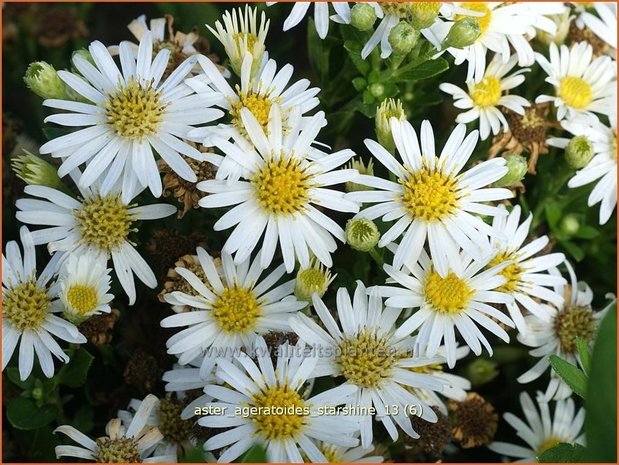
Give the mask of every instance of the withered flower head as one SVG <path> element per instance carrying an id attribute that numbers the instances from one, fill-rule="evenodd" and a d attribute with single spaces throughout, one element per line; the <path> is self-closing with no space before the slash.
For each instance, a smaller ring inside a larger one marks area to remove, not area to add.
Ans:
<path id="1" fill-rule="evenodd" d="M 610 45 L 593 33 L 586 25 L 581 28 L 576 24 L 576 21 L 572 21 L 568 33 L 568 39 L 571 45 L 581 42 L 587 42 L 592 46 L 593 52 L 593 58 L 606 55 L 611 49 Z"/>
<path id="2" fill-rule="evenodd" d="M 71 8 L 43 8 L 37 16 L 39 20 L 34 32 L 40 44 L 46 47 L 59 47 L 70 41 L 89 36 L 89 32 L 82 20 L 78 16 L 76 10 Z"/>
<path id="3" fill-rule="evenodd" d="M 177 230 L 159 229 L 153 232 L 152 237 L 146 247 L 153 258 L 154 265 L 163 273 L 173 266 L 178 259 L 182 256 L 195 253 L 197 247 L 207 248 L 207 236 L 194 231 L 189 235 L 181 235 Z"/>
<path id="4" fill-rule="evenodd" d="M 159 365 L 157 358 L 140 349 L 136 349 L 132 354 L 125 367 L 123 375 L 126 384 L 136 388 L 143 393 L 153 392 L 161 381 L 163 370 Z"/>
<path id="5" fill-rule="evenodd" d="M 432 405 L 432 409 L 436 414 L 438 418 L 437 422 L 433 423 L 424 420 L 417 416 L 412 416 L 411 420 L 414 430 L 420 434 L 420 439 L 413 439 L 407 436 L 404 440 L 406 444 L 415 447 L 418 452 L 426 454 L 428 459 L 432 461 L 437 461 L 441 460 L 443 452 L 452 437 L 451 425 L 448 417 L 441 412 L 438 407 Z"/>
<path id="6" fill-rule="evenodd" d="M 278 357 L 278 351 L 279 347 L 287 342 L 292 346 L 296 345 L 299 339 L 297 334 L 289 332 L 277 332 L 273 331 L 263 335 L 272 360 L 275 365 Z"/>
<path id="7" fill-rule="evenodd" d="M 461 402 L 450 400 L 448 405 L 452 420 L 454 437 L 458 440 L 463 448 L 472 448 L 487 445 L 493 440 L 498 424 L 498 415 L 491 404 L 478 394 L 474 392 L 469 392 L 465 400 Z"/>
<path id="8" fill-rule="evenodd" d="M 157 412 L 159 423 L 158 427 L 164 438 L 178 445 L 182 444 L 191 438 L 193 427 L 193 420 L 181 420 L 181 413 L 185 405 L 182 401 L 169 398 L 164 398 L 160 400 L 157 408 Z"/>
<path id="9" fill-rule="evenodd" d="M 99 345 L 107 344 L 111 342 L 113 337 L 113 328 L 121 313 L 116 309 L 112 309 L 110 313 L 102 313 L 91 317 L 79 325 L 79 330 L 92 344 Z"/>

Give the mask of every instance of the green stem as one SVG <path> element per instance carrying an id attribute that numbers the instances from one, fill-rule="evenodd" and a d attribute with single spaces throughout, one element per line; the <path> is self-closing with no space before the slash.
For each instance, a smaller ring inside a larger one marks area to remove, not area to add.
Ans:
<path id="1" fill-rule="evenodd" d="M 382 269 L 384 265 L 384 261 L 381 255 L 377 250 L 375 246 L 368 252 L 370 256 L 371 256 L 381 269 Z"/>

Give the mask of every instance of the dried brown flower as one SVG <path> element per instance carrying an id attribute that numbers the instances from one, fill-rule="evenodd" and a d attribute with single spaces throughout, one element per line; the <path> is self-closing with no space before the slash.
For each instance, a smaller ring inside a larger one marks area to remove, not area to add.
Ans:
<path id="1" fill-rule="evenodd" d="M 79 325 L 79 330 L 92 344 L 99 345 L 107 344 L 111 342 L 113 337 L 113 328 L 121 313 L 116 309 L 112 309 L 110 313 L 104 313 L 93 316 Z"/>
<path id="2" fill-rule="evenodd" d="M 587 42 L 592 46 L 593 52 L 593 56 L 596 57 L 607 55 L 611 49 L 610 45 L 593 33 L 593 31 L 586 26 L 579 28 L 575 21 L 572 21 L 570 25 L 567 38 L 572 45 L 579 42 Z"/>
<path id="3" fill-rule="evenodd" d="M 426 454 L 428 461 L 437 461 L 441 460 L 443 451 L 452 438 L 452 429 L 448 417 L 441 412 L 438 407 L 432 405 L 432 410 L 436 413 L 438 420 L 434 423 L 429 422 L 417 416 L 411 416 L 411 422 L 414 429 L 421 437 L 418 439 L 414 439 L 407 436 L 404 440 L 407 445 L 412 446 L 415 452 Z"/>
<path id="4" fill-rule="evenodd" d="M 125 367 L 123 375 L 125 382 L 129 385 L 137 389 L 143 393 L 148 393 L 153 391 L 161 381 L 163 371 L 159 365 L 157 358 L 140 349 L 136 349 L 132 354 Z"/>
<path id="5" fill-rule="evenodd" d="M 470 448 L 488 445 L 493 439 L 497 429 L 498 421 L 498 415 L 495 411 L 493 406 L 477 393 L 473 392 L 469 392 L 465 400 L 461 402 L 451 400 L 448 405 L 452 420 L 454 437 L 458 440 L 463 448 Z"/>
<path id="6" fill-rule="evenodd" d="M 146 247 L 153 258 L 154 265 L 158 268 L 161 275 L 170 268 L 174 266 L 175 262 L 182 256 L 195 253 L 197 247 L 207 248 L 207 236 L 193 231 L 190 235 L 184 235 L 175 230 L 163 229 L 159 229 L 154 231 L 151 238 Z"/>
<path id="7" fill-rule="evenodd" d="M 82 20 L 78 16 L 76 10 L 71 8 L 44 8 L 40 13 L 38 25 L 35 28 L 34 33 L 40 44 L 46 47 L 59 47 L 73 40 L 88 36 L 89 32 Z"/>

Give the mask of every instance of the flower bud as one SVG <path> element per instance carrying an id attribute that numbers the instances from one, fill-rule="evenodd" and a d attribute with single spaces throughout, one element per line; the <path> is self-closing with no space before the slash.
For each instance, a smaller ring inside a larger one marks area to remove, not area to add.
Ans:
<path id="1" fill-rule="evenodd" d="M 366 3 L 356 3 L 351 9 L 351 23 L 353 27 L 360 31 L 368 31 L 373 28 L 375 22 L 377 17 L 374 8 Z"/>
<path id="2" fill-rule="evenodd" d="M 573 214 L 568 214 L 560 221 L 560 229 L 562 233 L 566 235 L 571 236 L 575 234 L 579 231 L 580 227 L 580 222 L 577 216 Z"/>
<path id="3" fill-rule="evenodd" d="M 349 169 L 353 169 L 357 170 L 360 174 L 372 176 L 374 175 L 373 166 L 373 162 L 371 158 L 366 166 L 361 158 L 357 158 L 352 160 L 348 167 Z M 364 191 L 372 188 L 359 184 L 350 181 L 345 183 L 345 188 L 346 192 Z"/>
<path id="4" fill-rule="evenodd" d="M 455 22 L 452 26 L 442 44 L 443 48 L 451 47 L 461 49 L 473 44 L 481 34 L 481 29 L 479 23 L 475 18 L 469 17 L 465 17 Z"/>
<path id="5" fill-rule="evenodd" d="M 594 155 L 593 145 L 586 136 L 583 135 L 572 138 L 565 149 L 565 158 L 567 163 L 571 168 L 580 169 L 586 166 Z"/>
<path id="6" fill-rule="evenodd" d="M 348 220 L 345 228 L 346 242 L 354 249 L 363 252 L 368 252 L 376 246 L 380 238 L 380 233 L 375 223 L 371 220 L 364 218 Z"/>
<path id="7" fill-rule="evenodd" d="M 395 55 L 406 55 L 411 51 L 416 44 L 420 34 L 418 30 L 414 29 L 410 24 L 404 21 L 400 21 L 390 32 L 388 38 L 390 44 Z"/>
<path id="8" fill-rule="evenodd" d="M 385 88 L 383 84 L 379 83 L 372 83 L 368 88 L 372 96 L 380 99 L 383 95 L 385 91 Z"/>
<path id="9" fill-rule="evenodd" d="M 296 277 L 294 293 L 297 299 L 304 301 L 311 302 L 312 300 L 312 296 L 315 292 L 320 298 L 324 295 L 336 275 L 332 276 L 329 270 L 327 269 L 317 261 L 313 260 L 308 268 L 298 270 Z"/>
<path id="10" fill-rule="evenodd" d="M 57 169 L 53 165 L 41 158 L 29 152 L 24 150 L 24 154 L 14 157 L 11 161 L 12 168 L 18 177 L 30 185 L 41 185 L 68 192 L 68 189 L 61 180 L 57 173 Z"/>
<path id="11" fill-rule="evenodd" d="M 393 138 L 390 122 L 391 118 L 395 118 L 401 121 L 406 121 L 407 117 L 403 107 L 402 102 L 398 99 L 387 99 L 381 103 L 377 110 L 375 118 L 375 128 L 378 140 L 378 142 L 392 154 L 395 152 L 395 144 Z"/>
<path id="12" fill-rule="evenodd" d="M 66 87 L 53 66 L 43 61 L 39 61 L 30 64 L 24 76 L 24 81 L 29 89 L 44 99 L 61 99 L 65 98 L 65 91 Z"/>
<path id="13" fill-rule="evenodd" d="M 435 21 L 441 7 L 441 2 L 414 2 L 410 5 L 412 20 L 412 25 L 418 30 L 430 27 Z"/>
<path id="14" fill-rule="evenodd" d="M 526 174 L 528 168 L 526 158 L 520 155 L 513 154 L 505 157 L 508 171 L 504 176 L 494 183 L 494 187 L 512 187 L 522 180 Z"/>
<path id="15" fill-rule="evenodd" d="M 94 59 L 89 51 L 83 48 L 77 50 L 72 53 L 72 59 L 77 56 L 79 56 L 87 61 L 92 64 L 95 65 Z"/>
<path id="16" fill-rule="evenodd" d="M 466 366 L 464 376 L 470 380 L 473 386 L 481 386 L 493 380 L 498 374 L 497 363 L 485 358 L 477 357 Z"/>

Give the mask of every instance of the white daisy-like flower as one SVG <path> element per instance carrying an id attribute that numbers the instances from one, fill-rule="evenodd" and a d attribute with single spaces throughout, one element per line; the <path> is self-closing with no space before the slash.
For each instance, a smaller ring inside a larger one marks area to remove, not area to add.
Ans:
<path id="1" fill-rule="evenodd" d="M 155 288 L 157 284 L 156 277 L 147 263 L 137 251 L 129 238 L 130 233 L 137 231 L 135 221 L 159 219 L 172 215 L 177 211 L 174 206 L 166 204 L 157 204 L 141 206 L 124 202 L 119 191 L 102 194 L 95 189 L 81 189 L 82 200 L 78 200 L 58 190 L 43 186 L 30 185 L 25 187 L 24 192 L 40 199 L 21 199 L 16 202 L 18 210 L 16 216 L 19 221 L 28 224 L 50 226 L 31 233 L 35 244 L 46 244 L 50 253 L 59 252 L 78 255 L 89 253 L 96 257 L 104 267 L 111 257 L 116 276 L 129 298 L 129 305 L 135 304 L 136 294 L 134 275 L 150 288 Z"/>
<path id="2" fill-rule="evenodd" d="M 594 312 L 591 307 L 593 293 L 590 287 L 584 282 L 577 282 L 575 273 L 569 262 L 565 262 L 570 276 L 570 286 L 555 286 L 555 292 L 566 296 L 565 304 L 558 306 L 546 306 L 550 316 L 546 321 L 534 315 L 524 317 L 528 330 L 527 335 L 520 334 L 516 337 L 523 344 L 533 348 L 529 354 L 540 359 L 532 368 L 518 378 L 519 383 L 528 383 L 537 379 L 545 373 L 550 367 L 549 359 L 550 355 L 556 355 L 574 365 L 578 363 L 576 339 L 580 338 L 592 346 L 601 320 L 606 312 L 602 311 Z M 573 393 L 568 385 L 552 370 L 549 384 L 543 398 L 546 402 L 552 399 L 563 399 L 568 397 Z"/>
<path id="3" fill-rule="evenodd" d="M 327 462 L 326 458 L 314 441 L 345 447 L 357 447 L 359 440 L 353 436 L 358 430 L 358 419 L 354 416 L 342 415 L 335 412 L 337 406 L 347 403 L 358 388 L 347 384 L 327 390 L 306 399 L 303 394 L 305 382 L 312 379 L 318 357 L 305 354 L 302 344 L 292 347 L 287 344 L 281 346 L 275 366 L 265 342 L 261 337 L 257 342 L 256 363 L 248 354 L 240 353 L 235 358 L 239 366 L 227 360 L 218 360 L 217 376 L 226 382 L 225 386 L 207 385 L 205 391 L 217 400 L 205 405 L 225 409 L 224 415 L 204 416 L 197 421 L 201 426 L 209 428 L 226 428 L 227 431 L 212 436 L 203 445 L 206 451 L 228 447 L 217 460 L 222 463 L 231 462 L 246 451 L 257 441 L 265 446 L 268 462 L 304 462 L 304 456 L 311 462 Z"/>
<path id="4" fill-rule="evenodd" d="M 241 118 L 255 149 L 240 146 L 221 139 L 215 141 L 217 147 L 248 171 L 247 181 L 208 180 L 199 183 L 197 188 L 210 194 L 199 201 L 202 208 L 216 208 L 237 205 L 221 217 L 214 225 L 215 231 L 224 230 L 236 226 L 223 247 L 224 252 L 235 253 L 235 263 L 241 263 L 248 258 L 264 234 L 260 255 L 261 267 L 266 268 L 271 263 L 279 241 L 280 248 L 287 273 L 292 272 L 297 259 L 303 269 L 310 266 L 310 250 L 319 261 L 329 268 L 333 265 L 331 255 L 337 247 L 334 237 L 344 242 L 345 236 L 343 228 L 316 207 L 323 207 L 335 211 L 356 213 L 359 207 L 357 203 L 345 198 L 344 193 L 327 187 L 353 180 L 359 174 L 353 169 L 332 170 L 348 162 L 355 153 L 347 149 L 323 156 L 316 161 L 307 158 L 310 147 L 320 129 L 325 123 L 324 113 L 320 112 L 310 118 L 302 131 L 297 127 L 285 135 L 279 105 L 273 104 L 270 110 L 267 135 L 254 115 L 246 108 L 241 109 Z"/>
<path id="5" fill-rule="evenodd" d="M 275 286 L 285 273 L 285 268 L 282 264 L 262 280 L 260 278 L 263 271 L 257 258 L 252 263 L 250 258 L 236 266 L 231 255 L 224 251 L 221 257 L 221 268 L 217 267 L 212 257 L 203 248 L 197 248 L 198 259 L 206 277 L 205 283 L 188 269 L 178 267 L 174 270 L 196 291 L 193 295 L 177 291 L 164 295 L 165 300 L 172 305 L 186 305 L 193 307 L 194 311 L 176 314 L 161 320 L 162 327 L 187 327 L 170 338 L 167 343 L 168 353 L 178 355 L 180 364 L 185 364 L 199 356 L 204 355 L 201 365 L 201 373 L 204 378 L 211 372 L 218 359 L 225 358 L 230 359 L 240 349 L 252 350 L 257 337 L 270 331 L 286 331 L 290 329 L 288 322 L 289 314 L 305 307 L 307 303 L 299 301 L 292 295 L 294 290 L 294 279 Z"/>
<path id="6" fill-rule="evenodd" d="M 557 293 L 548 287 L 565 285 L 566 281 L 559 275 L 548 272 L 565 261 L 564 253 L 539 254 L 549 244 L 549 238 L 545 236 L 538 237 L 524 245 L 525 241 L 528 237 L 532 220 L 532 213 L 520 225 L 521 210 L 520 206 L 515 205 L 508 216 L 495 217 L 492 226 L 505 239 L 501 240 L 493 238 L 488 249 L 492 251 L 493 257 L 488 266 L 503 264 L 507 265 L 498 273 L 507 280 L 496 290 L 513 296 L 514 300 L 507 304 L 507 309 L 518 330 L 522 334 L 526 334 L 527 328 L 522 312 L 522 308 L 546 322 L 550 320 L 550 315 L 546 306 L 542 305 L 541 301 L 549 302 L 557 306 L 563 306 L 563 293 Z"/>
<path id="7" fill-rule="evenodd" d="M 76 324 L 80 324 L 92 316 L 101 313 L 108 313 L 112 310 L 109 304 L 115 297 L 107 292 L 110 290 L 110 269 L 106 269 L 106 264 L 88 252 L 79 255 L 71 254 L 60 273 L 59 282 L 59 296 L 64 308 L 63 313 L 66 318 Z"/>
<path id="8" fill-rule="evenodd" d="M 596 118 L 595 113 L 611 116 L 616 114 L 616 64 L 609 56 L 604 56 L 593 59 L 593 48 L 586 42 L 581 42 L 569 47 L 563 45 L 559 48 L 552 42 L 549 47 L 550 59 L 536 52 L 536 59 L 548 76 L 545 81 L 555 86 L 555 96 L 541 95 L 537 97 L 536 103 L 553 102 L 557 110 L 557 119 L 561 120 L 566 117 L 585 116 Z"/>
<path id="9" fill-rule="evenodd" d="M 219 383 L 222 381 L 216 378 L 214 370 L 203 377 L 200 369 L 202 362 L 203 356 L 199 356 L 185 365 L 175 364 L 172 369 L 167 371 L 163 374 L 162 379 L 165 383 L 165 388 L 166 392 L 175 393 L 178 398 L 185 399 L 187 391 L 198 389 L 203 390 L 206 385 Z M 206 394 L 202 394 L 187 404 L 181 413 L 180 418 L 186 420 L 191 418 L 197 415 L 197 409 L 201 410 L 204 405 L 212 400 L 212 396 Z"/>
<path id="10" fill-rule="evenodd" d="M 490 257 L 480 260 L 473 260 L 464 253 L 455 253 L 448 256 L 447 270 L 443 273 L 436 269 L 435 264 L 423 250 L 416 265 L 399 271 L 388 265 L 383 268 L 397 286 L 379 286 L 381 294 L 387 298 L 385 305 L 398 308 L 419 308 L 395 332 L 396 337 L 403 337 L 418 330 L 416 342 L 422 355 L 432 356 L 437 354 L 443 340 L 446 359 L 450 368 L 454 367 L 457 357 L 457 347 L 454 328 L 458 330 L 466 343 L 476 355 L 480 355 L 483 345 L 491 356 L 492 347 L 477 325 L 484 328 L 506 342 L 509 342 L 509 335 L 497 322 L 513 328 L 514 322 L 506 315 L 491 304 L 508 304 L 514 300 L 510 295 L 494 290 L 507 282 L 500 272 L 505 267 L 505 263 L 488 268 Z"/>
<path id="11" fill-rule="evenodd" d="M 37 278 L 35 245 L 31 234 L 24 225 L 20 230 L 20 236 L 23 249 L 23 257 L 16 241 L 9 241 L 6 245 L 6 252 L 2 257 L 2 370 L 4 370 L 19 344 L 18 368 L 21 380 L 26 380 L 31 373 L 34 365 L 35 355 L 45 376 L 51 378 L 54 374 L 53 355 L 67 364 L 69 358 L 52 336 L 71 343 L 85 343 L 86 339 L 73 324 L 53 314 L 62 311 L 62 306 L 57 298 L 58 286 L 49 284 L 57 270 L 60 257 L 53 257 Z"/>
<path id="12" fill-rule="evenodd" d="M 205 75 L 185 81 L 200 95 L 213 95 L 216 100 L 216 105 L 224 109 L 229 118 L 229 122 L 210 127 L 198 128 L 190 132 L 191 137 L 201 141 L 206 146 L 212 146 L 216 138 L 232 138 L 236 140 L 243 139 L 237 144 L 252 147 L 252 142 L 241 116 L 241 111 L 244 107 L 251 112 L 266 135 L 270 136 L 270 112 L 273 105 L 278 104 L 281 117 L 281 130 L 284 136 L 295 130 L 294 127 L 300 123 L 299 118 L 319 104 L 318 98 L 319 88 L 310 88 L 310 80 L 303 79 L 289 85 L 294 69 L 291 64 L 287 64 L 278 71 L 275 60 L 268 60 L 252 79 L 252 68 L 253 58 L 249 55 L 245 55 L 241 72 L 241 84 L 234 88 L 222 77 L 213 63 L 206 57 L 198 58 Z M 248 171 L 231 157 L 211 156 L 211 161 L 219 167 L 216 179 L 236 179 L 249 176 Z"/>
<path id="13" fill-rule="evenodd" d="M 100 179 L 102 195 L 108 194 L 119 179 L 123 179 L 122 199 L 128 203 L 142 187 L 148 187 L 156 198 L 162 195 L 161 178 L 153 150 L 182 178 L 190 182 L 197 182 L 197 176 L 182 156 L 203 160 L 203 154 L 183 140 L 194 125 L 210 122 L 224 115 L 220 110 L 209 108 L 212 102 L 209 95 L 197 95 L 182 81 L 196 63 L 196 56 L 190 57 L 180 65 L 162 82 L 162 77 L 167 67 L 170 51 L 164 48 L 152 59 L 153 39 L 151 32 L 146 32 L 140 42 L 137 59 L 128 41 L 120 44 L 120 70 L 102 43 L 95 41 L 88 48 L 95 65 L 79 54 L 74 54 L 72 61 L 81 76 L 65 71 L 58 71 L 59 77 L 73 90 L 85 99 L 88 103 L 52 99 L 44 100 L 43 105 L 68 112 L 48 116 L 45 121 L 69 127 L 82 127 L 76 131 L 54 139 L 41 146 L 40 152 L 64 160 L 57 173 L 62 177 L 84 163 L 86 167 L 79 181 L 80 187 L 89 187 Z"/>
<path id="14" fill-rule="evenodd" d="M 610 119 L 611 127 L 600 122 L 586 118 L 578 118 L 561 122 L 563 128 L 575 136 L 585 136 L 592 145 L 594 156 L 584 168 L 578 171 L 568 182 L 568 187 L 575 188 L 591 183 L 599 179 L 588 198 L 588 206 L 592 206 L 600 202 L 599 223 L 604 225 L 609 219 L 616 208 L 617 198 L 617 148 L 616 117 L 612 115 Z M 566 148 L 570 140 L 566 138 L 550 138 L 547 144 L 561 148 Z"/>
<path id="15" fill-rule="evenodd" d="M 580 17 L 583 23 L 596 35 L 616 50 L 617 46 L 617 9 L 616 4 L 611 3 L 593 2 L 593 6 L 598 16 L 595 15 L 589 12 L 584 12 Z"/>
<path id="16" fill-rule="evenodd" d="M 480 136 L 483 141 L 491 134 L 496 135 L 501 131 L 501 125 L 504 133 L 510 128 L 503 114 L 497 107 L 501 106 L 509 109 L 520 115 L 524 115 L 524 108 L 531 105 L 524 97 L 513 95 L 504 95 L 503 91 L 508 91 L 522 84 L 525 79 L 523 73 L 528 72 L 528 68 L 520 69 L 508 76 L 504 76 L 511 71 L 516 64 L 518 59 L 516 55 L 511 56 L 506 63 L 501 55 L 496 54 L 484 73 L 483 77 L 479 82 L 467 81 L 468 93 L 451 83 L 443 83 L 438 87 L 445 92 L 453 96 L 455 107 L 468 110 L 457 115 L 456 122 L 465 124 L 479 119 Z"/>
<path id="17" fill-rule="evenodd" d="M 415 393 L 415 389 L 441 391 L 447 383 L 441 378 L 417 371 L 417 367 L 427 366 L 432 362 L 416 355 L 413 351 L 415 340 L 409 337 L 395 336 L 395 323 L 402 310 L 383 306 L 382 301 L 376 290 L 371 291 L 369 298 L 365 287 L 359 280 L 352 301 L 346 289 L 341 287 L 337 293 L 337 308 L 341 329 L 323 302 L 317 295 L 313 295 L 313 306 L 327 331 L 323 329 L 313 320 L 301 313 L 290 319 L 290 324 L 301 340 L 313 347 L 319 357 L 314 376 L 343 376 L 346 381 L 343 385 L 357 386 L 359 390 L 349 403 L 367 410 L 374 407 L 377 420 L 382 422 L 394 442 L 398 437 L 398 426 L 409 436 L 418 439 L 419 435 L 413 428 L 410 418 L 414 414 L 429 422 L 437 422 L 437 416 L 430 406 Z M 361 446 L 370 448 L 373 438 L 372 423 L 373 415 L 361 415 Z M 411 413 L 409 406 L 415 406 L 417 413 Z"/>
<path id="18" fill-rule="evenodd" d="M 121 419 L 117 418 L 110 421 L 106 427 L 106 436 L 93 440 L 68 424 L 59 427 L 53 432 L 65 434 L 80 446 L 68 445 L 56 446 L 55 450 L 57 458 L 64 457 L 73 457 L 102 463 L 177 462 L 176 454 L 154 456 L 150 455 L 164 437 L 156 427 L 146 425 L 152 410 L 158 406 L 158 399 L 153 395 L 148 395 L 144 400 L 126 428 L 122 424 Z"/>
<path id="19" fill-rule="evenodd" d="M 262 11 L 259 25 L 257 19 L 258 9 L 246 5 L 244 11 L 240 8 L 225 12 L 222 17 L 223 25 L 219 20 L 215 24 L 215 28 L 207 25 L 208 28 L 224 47 L 232 68 L 237 75 L 241 75 L 241 66 L 247 53 L 253 57 L 250 78 L 254 77 L 255 72 L 261 67 L 266 56 L 265 41 L 270 22 Z"/>
<path id="20" fill-rule="evenodd" d="M 348 2 L 318 2 L 295 2 L 289 15 L 286 19 L 283 26 L 283 31 L 288 31 L 297 25 L 303 20 L 312 4 L 314 5 L 314 19 L 316 31 L 321 39 L 324 39 L 328 33 L 330 16 L 329 13 L 329 4 L 333 7 L 338 18 L 338 22 L 347 24 L 350 23 L 350 8 Z M 268 7 L 280 2 L 266 2 Z"/>
<path id="21" fill-rule="evenodd" d="M 520 401 L 527 423 L 511 413 L 506 413 L 503 418 L 516 432 L 521 439 L 526 442 L 528 446 L 523 446 L 509 443 L 496 441 L 490 444 L 488 448 L 496 453 L 511 457 L 518 458 L 517 462 L 537 462 L 537 457 L 543 452 L 561 443 L 585 445 L 584 433 L 581 434 L 585 416 L 585 412 L 582 407 L 577 411 L 572 398 L 555 402 L 554 415 L 551 415 L 549 403 L 538 400 L 537 407 L 528 394 L 524 391 L 520 396 Z"/>
<path id="22" fill-rule="evenodd" d="M 460 123 L 449 137 L 439 157 L 436 156 L 434 136 L 431 124 L 425 120 L 421 127 L 421 145 L 413 128 L 407 121 L 401 122 L 393 118 L 390 122 L 395 143 L 402 164 L 382 146 L 373 140 L 366 139 L 365 144 L 370 151 L 396 178 L 397 182 L 360 174 L 353 182 L 371 187 L 376 190 L 347 193 L 347 198 L 360 202 L 377 204 L 361 211 L 356 217 L 375 219 L 381 216 L 383 221 L 398 220 L 380 239 L 378 246 L 383 247 L 404 235 L 395 255 L 393 265 L 398 270 L 406 263 L 413 266 L 425 244 L 427 239 L 436 269 L 443 275 L 447 273 L 447 256 L 458 254 L 458 247 L 463 247 L 472 257 L 479 257 L 486 246 L 486 236 L 495 236 L 496 232 L 476 215 L 480 214 L 489 216 L 506 215 L 506 211 L 486 203 L 512 197 L 510 190 L 497 188 L 485 188 L 507 173 L 504 159 L 500 157 L 482 162 L 469 170 L 461 172 L 472 153 L 478 140 L 478 133 L 476 129 L 465 138 L 466 126 Z"/>

